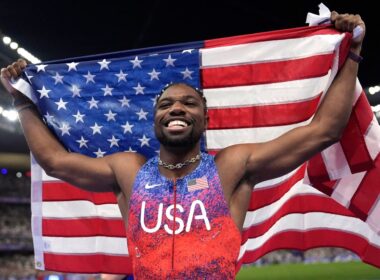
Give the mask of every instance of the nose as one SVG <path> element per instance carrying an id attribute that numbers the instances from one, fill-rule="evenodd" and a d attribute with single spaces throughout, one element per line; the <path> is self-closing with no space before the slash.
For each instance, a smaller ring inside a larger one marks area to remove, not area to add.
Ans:
<path id="1" fill-rule="evenodd" d="M 169 114 L 174 115 L 181 115 L 185 114 L 185 110 L 183 104 L 181 102 L 177 101 L 175 102 L 174 102 L 170 108 Z"/>

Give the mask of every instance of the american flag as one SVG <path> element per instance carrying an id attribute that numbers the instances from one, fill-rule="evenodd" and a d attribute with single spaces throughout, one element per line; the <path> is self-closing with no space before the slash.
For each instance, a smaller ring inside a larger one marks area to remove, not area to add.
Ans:
<path id="1" fill-rule="evenodd" d="M 200 190 L 209 188 L 208 183 L 206 176 L 203 177 L 189 180 L 187 183 L 187 187 L 189 192 L 196 191 L 196 190 Z"/>
<path id="2" fill-rule="evenodd" d="M 152 132 L 153 107 L 155 96 L 166 83 L 180 81 L 202 88 L 208 101 L 210 120 L 204 143 L 209 152 L 214 153 L 227 146 L 239 143 L 253 143 L 271 140 L 296 127 L 309 123 L 323 97 L 347 55 L 351 34 L 341 33 L 327 26 L 297 28 L 146 49 L 31 65 L 25 70 L 25 78 L 14 85 L 36 103 L 47 124 L 69 150 L 95 157 L 103 156 L 119 151 L 137 151 L 149 157 L 155 155 L 158 147 Z M 243 239 L 237 265 L 254 262 L 268 252 L 279 249 L 306 249 L 323 246 L 342 247 L 353 251 L 365 262 L 380 267 L 380 213 L 378 156 L 380 149 L 380 130 L 358 81 L 353 112 L 342 140 L 288 174 L 259 184 L 254 187 L 242 234 Z M 32 218 L 36 266 L 39 269 L 73 272 L 131 273 L 131 264 L 129 260 L 123 223 L 113 194 L 90 193 L 48 176 L 33 161 L 32 166 Z"/>

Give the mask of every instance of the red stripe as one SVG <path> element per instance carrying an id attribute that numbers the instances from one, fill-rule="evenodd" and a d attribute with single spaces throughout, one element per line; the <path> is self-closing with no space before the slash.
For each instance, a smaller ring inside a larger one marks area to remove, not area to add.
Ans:
<path id="1" fill-rule="evenodd" d="M 330 180 L 332 181 L 328 181 L 320 182 L 318 181 L 312 184 L 312 186 L 320 191 L 325 194 L 329 196 L 333 193 L 335 187 L 339 181 L 340 180 Z"/>
<path id="2" fill-rule="evenodd" d="M 359 186 L 356 192 L 352 198 L 350 204 L 349 209 L 357 216 L 362 220 L 366 220 L 370 210 L 376 202 L 379 197 L 380 193 L 379 183 L 380 165 L 380 156 L 378 156 L 375 161 L 375 167 L 369 170 L 364 177 Z"/>
<path id="3" fill-rule="evenodd" d="M 249 238 L 253 238 L 258 237 L 264 234 L 280 219 L 288 214 L 299 213 L 321 212 L 334 214 L 346 216 L 354 216 L 351 212 L 333 200 L 329 197 L 324 196 L 320 195 L 312 195 L 309 194 L 305 195 L 298 195 L 291 198 L 284 203 L 271 217 L 257 225 L 254 225 L 243 231 L 242 236 L 242 244 Z"/>
<path id="4" fill-rule="evenodd" d="M 373 113 L 366 97 L 364 93 L 362 92 L 355 105 L 348 124 L 345 130 L 340 142 L 350 167 L 352 173 L 361 172 L 367 170 L 373 166 L 373 161 L 370 155 L 365 142 L 364 137 L 373 119 Z"/>
<path id="5" fill-rule="evenodd" d="M 270 252 L 281 249 L 290 249 L 305 250 L 320 247 L 340 247 L 354 252 L 366 263 L 371 264 L 380 268 L 380 248 L 373 246 L 371 246 L 365 238 L 354 234 L 337 230 L 323 229 L 318 230 L 302 231 L 290 231 L 278 233 L 264 243 L 262 246 L 255 250 L 246 252 L 243 258 L 239 261 L 238 266 L 239 267 L 244 263 L 250 263 L 254 262 L 261 257 Z"/>
<path id="6" fill-rule="evenodd" d="M 116 197 L 112 192 L 102 193 L 98 193 L 86 191 L 62 181 L 54 181 L 52 182 L 43 182 L 42 186 L 43 190 L 42 192 L 43 196 L 43 201 L 62 201 L 85 200 L 90 201 L 96 204 L 108 204 L 117 203 Z"/>
<path id="7" fill-rule="evenodd" d="M 371 107 L 366 96 L 364 92 L 362 90 L 362 92 L 356 103 L 354 107 L 353 112 L 356 116 L 358 121 L 358 124 L 363 135 L 366 133 L 369 126 L 374 117 Z"/>
<path id="8" fill-rule="evenodd" d="M 329 28 L 325 25 L 320 26 L 316 26 L 310 27 L 307 26 L 296 28 L 277 30 L 273 31 L 256 33 L 222 38 L 207 40 L 204 41 L 205 48 L 217 47 L 224 46 L 242 44 L 250 43 L 255 42 L 268 41 L 286 39 L 307 37 L 311 36 L 329 34 L 340 34 L 335 28 Z"/>
<path id="9" fill-rule="evenodd" d="M 304 176 L 306 165 L 299 168 L 300 169 L 286 180 L 276 185 L 271 186 L 267 188 L 254 189 L 252 193 L 249 208 L 248 210 L 251 211 L 261 208 L 274 202 L 279 199 L 292 188 L 295 183 L 301 180 Z"/>
<path id="10" fill-rule="evenodd" d="M 207 68 L 201 69 L 202 83 L 202 88 L 214 88 L 238 86 L 249 85 L 273 83 L 310 78 L 319 77 L 326 75 L 332 65 L 334 54 L 326 54 L 324 55 L 317 55 L 305 58 L 289 60 L 251 64 L 228 66 L 218 66 L 214 68 Z"/>
<path id="11" fill-rule="evenodd" d="M 288 125 L 305 121 L 312 117 L 316 110 L 320 100 L 321 94 L 309 100 L 284 104 L 279 104 L 234 108 L 212 109 L 208 111 L 209 119 L 208 130 L 217 129 L 240 128 L 275 126 Z"/>
<path id="12" fill-rule="evenodd" d="M 42 228 L 43 236 L 70 237 L 97 236 L 124 237 L 126 236 L 126 232 L 123 220 L 121 219 L 90 218 L 66 219 L 53 219 L 43 218 L 42 223 Z"/>
<path id="13" fill-rule="evenodd" d="M 65 255 L 48 253 L 44 253 L 45 270 L 74 273 L 99 273 L 122 274 L 132 274 L 132 262 L 130 257 L 124 256 L 118 256 L 98 254 L 80 255 Z"/>
<path id="14" fill-rule="evenodd" d="M 318 182 L 329 181 L 330 179 L 323 159 L 321 153 L 318 153 L 309 160 L 307 170 L 309 179 L 312 184 L 316 184 Z"/>

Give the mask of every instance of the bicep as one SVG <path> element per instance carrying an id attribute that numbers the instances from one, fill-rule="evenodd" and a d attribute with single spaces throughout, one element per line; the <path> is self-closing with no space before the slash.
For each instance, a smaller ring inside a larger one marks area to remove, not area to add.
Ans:
<path id="1" fill-rule="evenodd" d="M 249 150 L 250 155 L 247 162 L 247 168 L 246 173 L 251 182 L 256 183 L 281 176 L 293 170 L 309 159 L 314 155 L 328 146 L 332 144 L 331 139 L 323 134 L 316 126 L 310 125 L 305 126 L 294 129 L 271 141 L 263 143 L 253 144 Z"/>
<path id="2" fill-rule="evenodd" d="M 65 181 L 71 184 L 86 190 L 97 192 L 104 192 L 113 191 L 117 184 L 116 178 L 110 164 L 111 156 L 102 158 L 93 158 L 75 153 L 66 153 L 55 160 L 55 162 L 52 166 L 51 170 L 45 170 L 49 175 Z"/>

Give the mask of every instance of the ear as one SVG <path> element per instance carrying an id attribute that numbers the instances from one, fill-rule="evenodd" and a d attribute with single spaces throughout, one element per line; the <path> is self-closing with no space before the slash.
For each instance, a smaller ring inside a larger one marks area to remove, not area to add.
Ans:
<path id="1" fill-rule="evenodd" d="M 209 116 L 207 112 L 205 112 L 205 121 L 204 125 L 205 127 L 205 131 L 208 127 L 209 119 Z"/>

